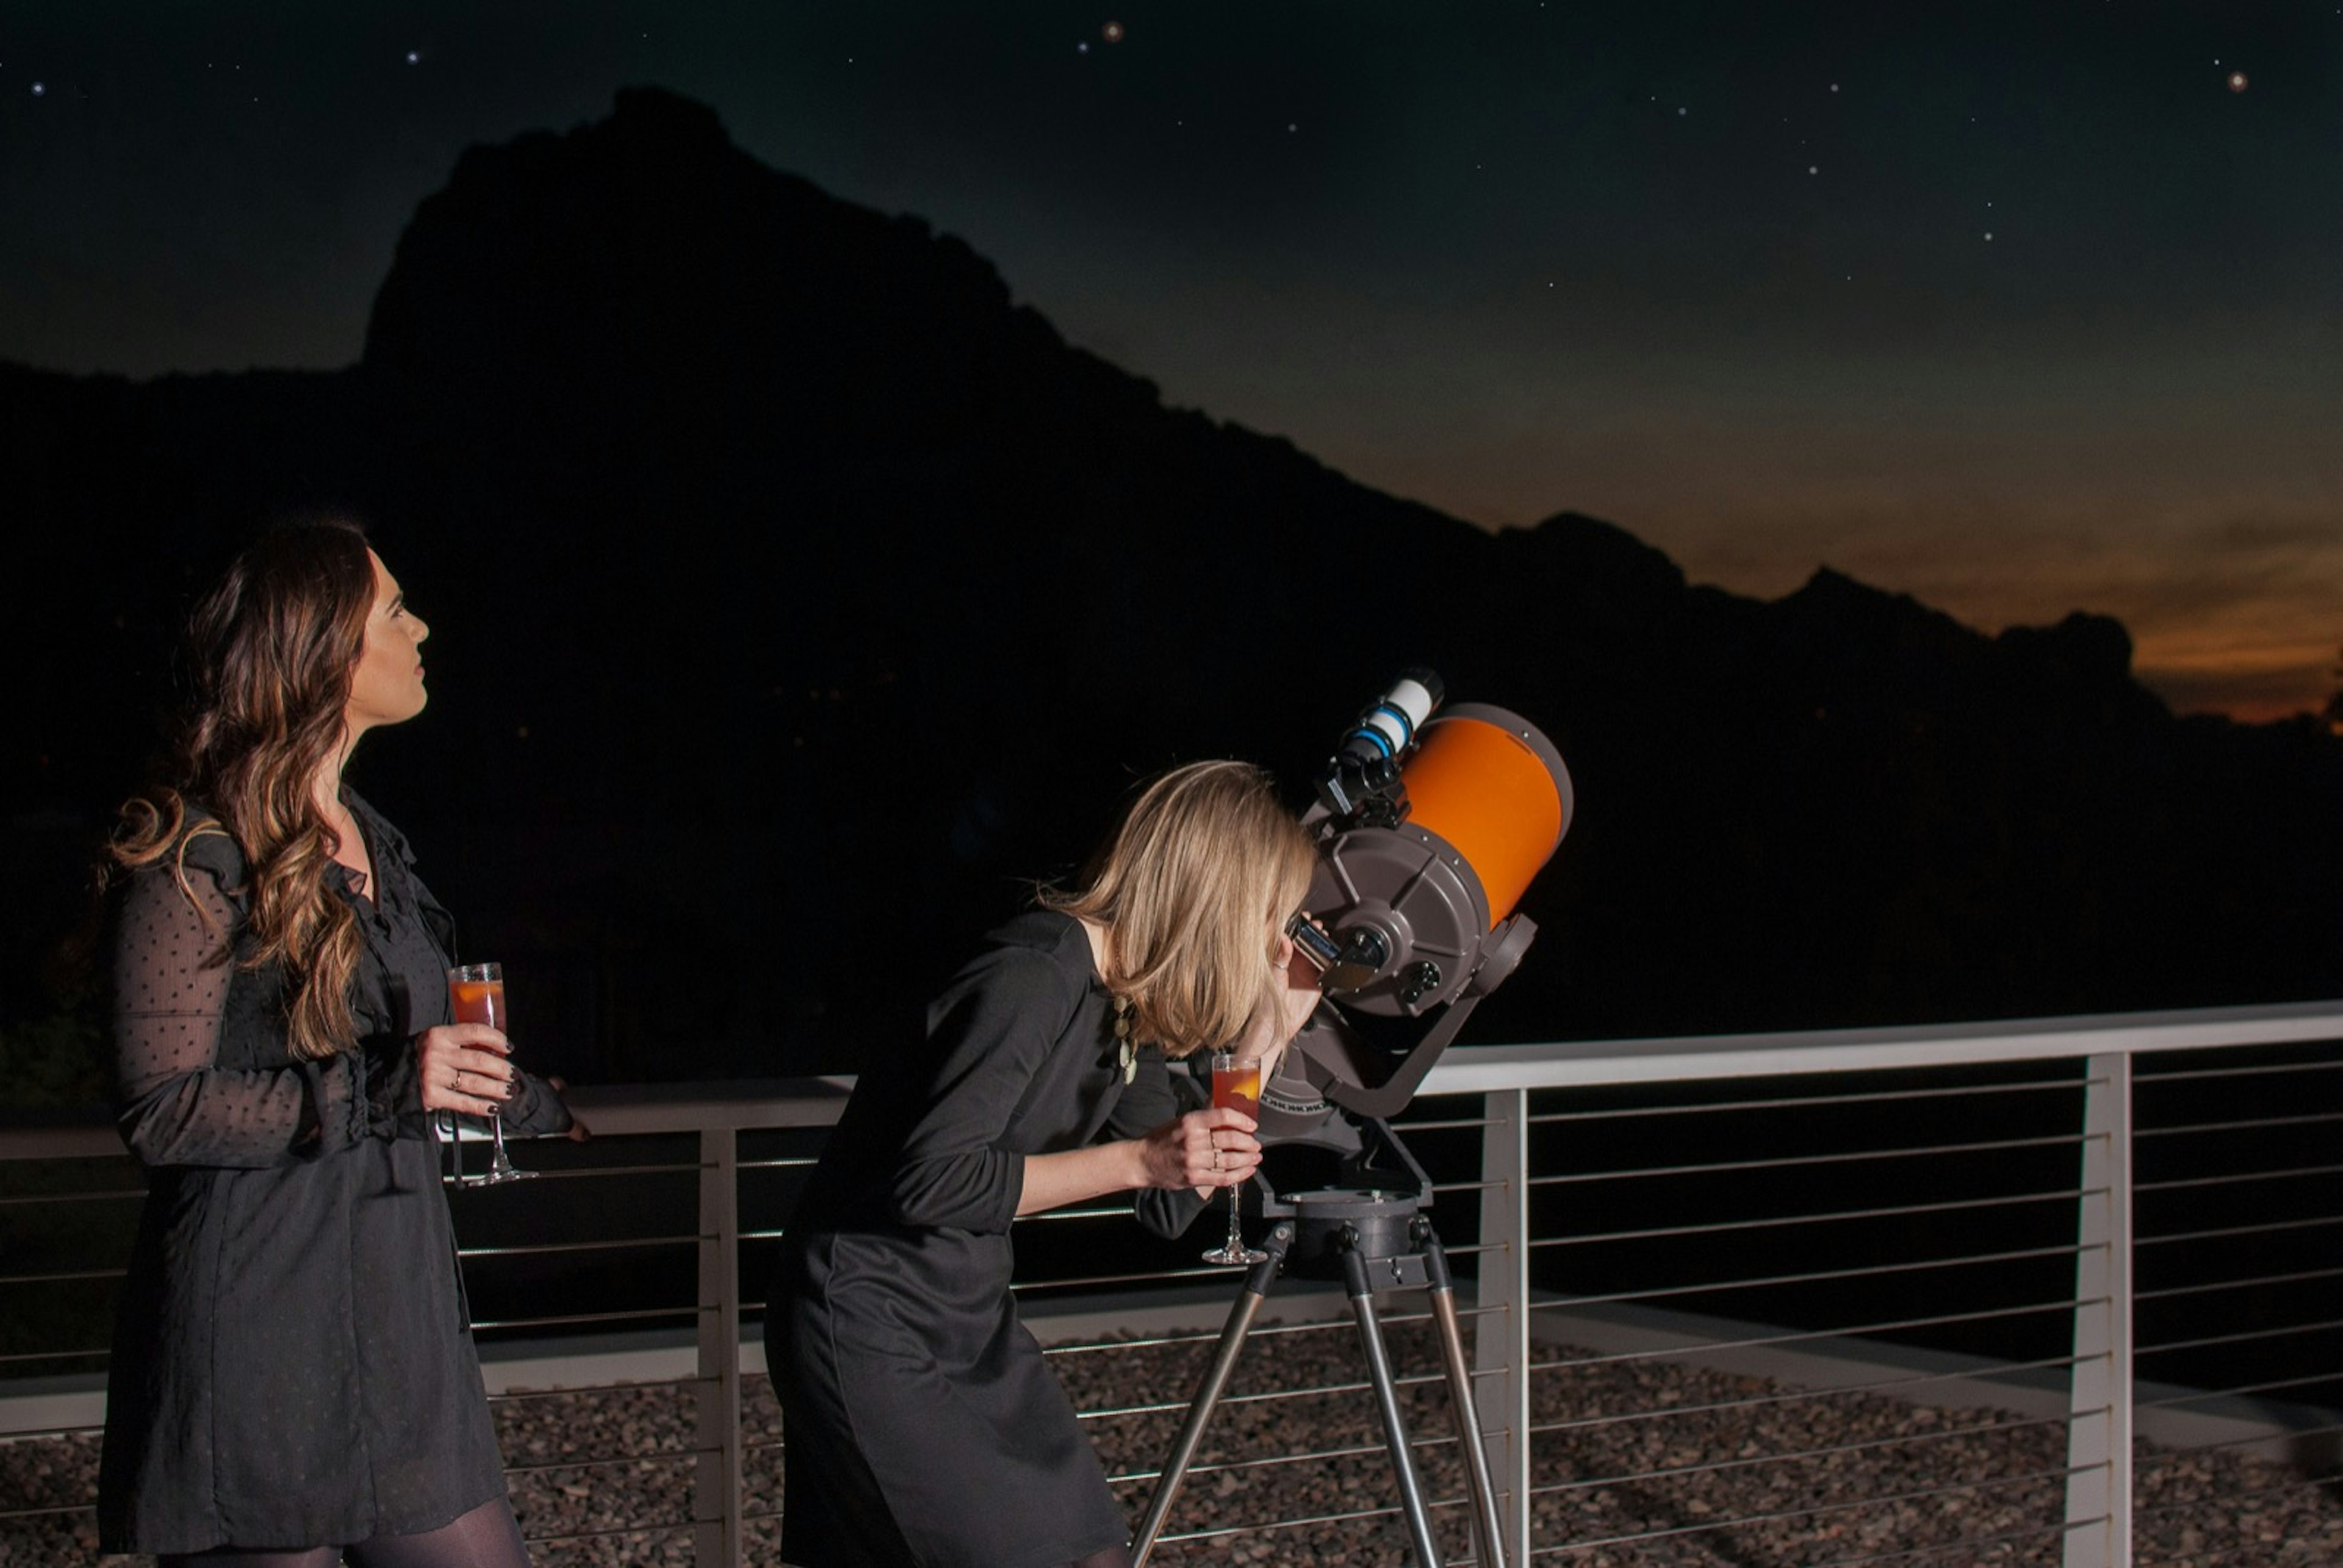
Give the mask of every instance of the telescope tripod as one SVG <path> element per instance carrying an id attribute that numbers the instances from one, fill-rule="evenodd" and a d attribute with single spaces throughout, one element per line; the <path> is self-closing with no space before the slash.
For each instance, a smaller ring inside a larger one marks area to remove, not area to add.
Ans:
<path id="1" fill-rule="evenodd" d="M 1226 1321 L 1213 1358 L 1202 1378 L 1131 1547 L 1134 1568 L 1144 1568 L 1260 1308 L 1291 1253 L 1297 1274 L 1342 1280 L 1381 1414 L 1385 1441 L 1419 1568 L 1444 1568 L 1419 1483 L 1373 1293 L 1374 1284 L 1427 1287 L 1442 1346 L 1453 1417 L 1464 1454 L 1482 1568 L 1505 1568 L 1495 1495 L 1462 1343 L 1453 1286 L 1442 1244 L 1415 1197 L 1383 1192 L 1338 1190 L 1296 1195 L 1293 1218 L 1281 1221 L 1263 1240 L 1264 1261 L 1252 1267 Z"/>

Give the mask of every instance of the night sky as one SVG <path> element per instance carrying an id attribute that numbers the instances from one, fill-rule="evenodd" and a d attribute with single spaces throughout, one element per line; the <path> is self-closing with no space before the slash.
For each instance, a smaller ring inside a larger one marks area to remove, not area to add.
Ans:
<path id="1" fill-rule="evenodd" d="M 2325 699 L 2343 631 L 2343 5 L 2049 1 L 1922 6 L 1490 3 L 887 4 L 880 0 L 284 4 L 4 0 L 0 32 L 0 357 L 49 368 L 134 374 L 351 364 L 401 227 L 468 145 L 603 116 L 620 85 L 659 84 L 710 103 L 748 151 L 852 201 L 920 215 L 966 238 L 1071 339 L 1160 384 L 1168 400 L 1282 435 L 1358 478 L 1494 528 L 1574 508 L 1612 519 L 1673 555 L 1695 579 L 1772 598 L 1825 564 L 1991 629 L 2092 608 L 2132 628 L 2141 675 L 2177 708 L 2268 719 Z"/>

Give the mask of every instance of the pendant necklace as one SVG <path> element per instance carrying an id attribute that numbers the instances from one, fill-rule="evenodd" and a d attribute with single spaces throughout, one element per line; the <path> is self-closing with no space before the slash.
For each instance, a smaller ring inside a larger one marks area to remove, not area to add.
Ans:
<path id="1" fill-rule="evenodd" d="M 1127 1085 L 1134 1080 L 1136 1068 L 1136 1048 L 1132 1037 L 1133 1021 L 1130 999 L 1118 995 L 1112 998 L 1113 1018 L 1113 1031 L 1117 1043 L 1117 1060 L 1123 1081 Z"/>

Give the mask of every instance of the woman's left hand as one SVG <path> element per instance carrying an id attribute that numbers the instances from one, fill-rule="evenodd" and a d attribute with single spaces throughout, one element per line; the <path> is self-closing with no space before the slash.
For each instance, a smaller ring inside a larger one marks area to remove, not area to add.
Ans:
<path id="1" fill-rule="evenodd" d="M 487 1024 L 459 1023 L 432 1026 L 417 1038 L 416 1046 L 419 1100 L 425 1111 L 451 1111 L 473 1116 L 493 1116 L 514 1091 L 508 1042 L 502 1032 Z"/>
<path id="2" fill-rule="evenodd" d="M 1230 1107 L 1207 1107 L 1192 1111 L 1153 1130 L 1138 1142 L 1142 1173 L 1141 1186 L 1169 1189 L 1189 1187 L 1204 1195 L 1220 1187 L 1235 1185 L 1252 1175 L 1260 1163 L 1261 1151 L 1252 1119 Z"/>

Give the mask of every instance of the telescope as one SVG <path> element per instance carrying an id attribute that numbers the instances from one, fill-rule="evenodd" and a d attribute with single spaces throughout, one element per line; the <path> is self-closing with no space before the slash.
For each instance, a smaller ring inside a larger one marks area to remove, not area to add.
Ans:
<path id="1" fill-rule="evenodd" d="M 1375 1289 L 1415 1285 L 1430 1292 L 1458 1439 L 1466 1455 L 1479 1563 L 1504 1568 L 1502 1533 L 1443 1249 L 1427 1217 L 1432 1183 L 1385 1120 L 1403 1109 L 1480 1002 L 1516 969 L 1536 930 L 1515 905 L 1566 835 L 1574 810 L 1571 777 L 1553 742 L 1521 716 L 1493 705 L 1445 705 L 1444 683 L 1430 669 L 1409 668 L 1364 709 L 1315 779 L 1317 802 L 1302 818 L 1319 852 L 1305 909 L 1287 932 L 1321 971 L 1322 1000 L 1263 1084 L 1257 1120 L 1265 1158 L 1252 1187 L 1268 1228 L 1131 1546 L 1136 1568 L 1144 1567 L 1258 1311 L 1279 1274 L 1342 1281 L 1353 1310 L 1419 1568 L 1443 1563 L 1420 1489 L 1373 1299 Z"/>
<path id="2" fill-rule="evenodd" d="M 1288 931 L 1322 971 L 1322 1004 L 1295 1038 L 1262 1091 L 1260 1138 L 1265 1145 L 1305 1143 L 1343 1152 L 1356 1142 L 1344 1126 L 1401 1111 L 1482 1000 L 1513 972 L 1537 931 L 1515 905 L 1566 835 L 1574 810 L 1572 780 L 1558 750 L 1536 727 L 1505 708 L 1469 703 L 1443 709 L 1444 686 L 1431 670 L 1409 669 L 1367 709 L 1317 778 L 1317 802 L 1303 818 L 1320 851 L 1305 909 Z"/>

